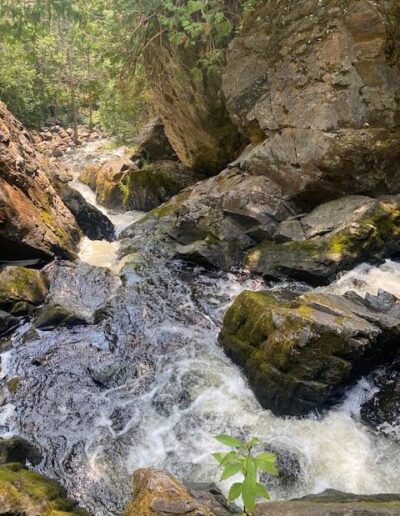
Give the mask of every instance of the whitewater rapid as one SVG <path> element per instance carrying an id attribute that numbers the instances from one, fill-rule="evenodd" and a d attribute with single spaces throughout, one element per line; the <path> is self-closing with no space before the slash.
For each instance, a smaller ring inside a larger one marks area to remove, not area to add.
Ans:
<path id="1" fill-rule="evenodd" d="M 282 453 L 289 475 L 285 482 L 272 482 L 270 491 L 274 499 L 286 499 L 322 491 L 327 488 L 362 494 L 400 493 L 400 446 L 384 437 L 376 435 L 360 421 L 360 405 L 377 391 L 370 378 L 363 378 L 348 392 L 342 403 L 325 414 L 301 419 L 277 417 L 260 406 L 239 370 L 224 354 L 218 343 L 218 336 L 227 307 L 243 289 L 258 290 L 267 288 L 261 279 L 248 277 L 245 273 L 214 273 L 175 262 L 144 274 L 140 280 L 125 275 L 123 285 L 107 307 L 108 318 L 102 326 L 32 333 L 29 324 L 22 327 L 13 337 L 13 348 L 2 356 L 3 378 L 20 377 L 22 385 L 13 401 L 0 408 L 0 421 L 4 434 L 18 433 L 33 441 L 46 454 L 37 471 L 60 480 L 72 496 L 96 516 L 120 515 L 131 493 L 130 475 L 136 468 L 152 466 L 168 470 L 185 481 L 218 481 L 218 469 L 210 453 L 222 449 L 213 436 L 225 432 L 241 438 L 257 436 L 274 449 Z M 364 264 L 346 274 L 325 290 L 338 293 L 353 289 L 363 295 L 381 288 L 400 296 L 400 265 L 390 260 L 378 267 Z M 93 242 L 83 240 L 79 258 L 92 265 L 118 270 L 118 243 Z M 140 217 L 141 213 L 111 214 L 104 210 L 121 228 Z M 89 201 L 94 202 L 93 194 L 82 185 L 77 186 Z M 234 478 L 219 485 L 225 493 Z M 103 380 L 93 382 L 93 369 Z"/>

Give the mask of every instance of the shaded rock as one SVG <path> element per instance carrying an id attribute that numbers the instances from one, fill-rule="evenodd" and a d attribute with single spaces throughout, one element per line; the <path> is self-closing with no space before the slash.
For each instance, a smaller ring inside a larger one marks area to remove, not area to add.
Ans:
<path id="1" fill-rule="evenodd" d="M 135 141 L 136 148 L 135 152 L 130 159 L 135 163 L 171 160 L 175 160 L 177 159 L 176 155 L 165 134 L 163 123 L 159 117 L 151 121 L 144 127 L 141 130 L 140 136 Z"/>
<path id="2" fill-rule="evenodd" d="M 50 284 L 50 289 L 47 299 L 47 304 L 43 313 L 42 322 L 48 322 L 49 317 L 53 324 L 59 319 L 66 323 L 82 324 L 84 320 L 88 323 L 94 323 L 96 311 L 103 307 L 116 292 L 120 284 L 119 278 L 108 269 L 92 266 L 83 263 L 55 262 L 46 267 L 44 271 Z M 65 315 L 66 319 L 62 319 Z"/>
<path id="3" fill-rule="evenodd" d="M 133 480 L 134 492 L 133 499 L 124 512 L 125 516 L 151 516 L 155 515 L 162 516 L 166 514 L 176 515 L 205 516 L 222 516 L 228 514 L 218 503 L 213 497 L 205 494 L 191 492 L 181 484 L 172 476 L 162 471 L 153 469 L 139 469 L 134 474 Z"/>
<path id="4" fill-rule="evenodd" d="M 66 184 L 59 184 L 57 190 L 64 203 L 74 216 L 78 225 L 84 234 L 91 240 L 102 240 L 113 241 L 115 238 L 115 231 L 112 222 L 98 209 L 94 206 L 88 203 L 80 193 Z"/>
<path id="5" fill-rule="evenodd" d="M 14 437 L 10 438 L 0 438 L 0 466 L 9 463 L 17 463 L 26 464 L 27 461 L 34 465 L 39 464 L 42 459 L 40 451 L 27 441 L 20 437 Z"/>
<path id="6" fill-rule="evenodd" d="M 146 47 L 144 58 L 144 68 L 153 93 L 152 99 L 156 112 L 160 114 L 168 140 L 182 163 L 188 168 L 210 174 L 218 172 L 239 154 L 243 146 L 244 139 L 229 117 L 221 91 L 222 59 L 221 64 L 215 63 L 211 66 L 202 62 L 203 52 L 202 45 L 170 45 L 167 38 L 153 38 Z M 221 47 L 220 52 L 223 57 L 224 52 Z M 229 9 L 235 9 L 232 4 Z"/>
<path id="7" fill-rule="evenodd" d="M 10 330 L 17 326 L 19 322 L 19 319 L 11 314 L 2 310 L 0 310 L 0 336 L 7 333 Z"/>
<path id="8" fill-rule="evenodd" d="M 249 252 L 246 259 L 246 264 L 250 270 L 273 278 L 289 277 L 307 281 L 313 284 L 328 284 L 339 271 L 347 270 L 366 260 L 380 264 L 386 257 L 396 255 L 400 249 L 399 239 L 400 231 L 400 198 L 396 196 L 376 200 L 361 196 L 349 196 L 323 204 L 309 214 L 291 222 L 297 224 L 289 229 L 289 221 L 282 222 L 274 236 L 276 241 L 264 241 Z"/>
<path id="9" fill-rule="evenodd" d="M 72 312 L 66 308 L 62 306 L 54 305 L 56 306 L 47 306 L 43 308 L 38 316 L 35 321 L 35 326 L 40 329 L 47 330 L 51 330 L 58 327 L 70 327 L 85 324 L 87 324 L 87 320 Z"/>
<path id="10" fill-rule="evenodd" d="M 91 187 L 96 193 L 96 198 L 98 203 L 112 209 L 122 209 L 124 202 L 124 195 L 121 186 L 122 182 L 128 171 L 137 169 L 133 162 L 125 158 L 114 158 L 104 163 L 92 165 L 85 168 L 82 172 L 79 179 L 84 183 Z"/>
<path id="11" fill-rule="evenodd" d="M 303 415 L 315 410 L 323 409 L 338 400 L 346 388 L 363 375 L 367 374 L 380 365 L 389 362 L 398 353 L 399 331 L 399 301 L 385 314 L 371 309 L 365 301 L 355 294 L 342 296 L 322 293 L 307 293 L 290 302 L 266 292 L 254 292 L 246 291 L 239 296 L 226 314 L 220 339 L 225 351 L 232 360 L 243 368 L 251 386 L 263 407 L 271 409 L 277 415 Z"/>
<path id="12" fill-rule="evenodd" d="M 71 213 L 63 203 L 48 180 L 46 172 L 52 165 L 34 149 L 31 136 L 19 122 L 7 110 L 0 102 L 0 133 L 4 135 L 0 142 L 0 237 L 1 259 L 8 260 L 43 258 L 48 260 L 57 255 L 69 258 L 74 258 L 80 237 L 80 232 Z"/>
<path id="13" fill-rule="evenodd" d="M 295 5 L 289 0 L 278 2 L 261 1 L 227 51 L 227 62 L 223 79 L 223 90 L 232 120 L 251 141 L 252 146 L 236 163 L 244 170 L 269 177 L 287 198 L 308 209 L 326 201 L 352 193 L 375 195 L 400 192 L 400 137 L 399 124 L 400 102 L 397 94 L 400 84 L 399 41 L 397 37 L 400 9 L 397 0 L 378 2 L 340 0 L 334 4 L 317 0 L 299 0 Z"/>
<path id="14" fill-rule="evenodd" d="M 185 188 L 199 181 L 202 177 L 175 161 L 159 161 L 146 165 L 138 170 L 130 170 L 123 178 L 120 186 L 124 193 L 124 198 L 123 205 L 126 210 L 131 210 L 148 211 L 167 201 L 176 194 Z"/>
<path id="15" fill-rule="evenodd" d="M 361 419 L 375 431 L 386 436 L 396 441 L 400 442 L 400 361 L 398 361 L 378 374 L 373 375 L 374 381 L 379 390 L 371 399 L 362 405 L 361 410 Z"/>
<path id="16" fill-rule="evenodd" d="M 6 309 L 10 309 L 19 302 L 27 303 L 27 310 L 29 305 L 38 305 L 43 303 L 48 293 L 48 283 L 46 277 L 42 272 L 35 270 L 17 266 L 6 266 L 0 273 L 0 306 Z"/>
<path id="17" fill-rule="evenodd" d="M 258 504 L 254 512 L 254 516 L 337 516 L 341 515 L 346 516 L 361 516 L 400 515 L 400 496 L 395 494 L 371 495 L 355 495 L 341 492 L 330 489 L 316 495 L 310 495 L 300 499 L 293 500 L 286 502 L 274 502 Z"/>
<path id="18" fill-rule="evenodd" d="M 280 222 L 293 215 L 294 207 L 275 195 L 274 185 L 265 177 L 243 174 L 237 169 L 223 171 L 219 175 L 198 183 L 193 187 L 184 190 L 168 202 L 150 213 L 143 219 L 121 234 L 122 238 L 132 238 L 136 248 L 149 245 L 149 241 L 156 238 L 160 241 L 170 240 L 170 254 L 203 264 L 227 270 L 241 262 L 246 250 L 252 247 L 266 238 L 272 238 Z M 138 241 L 142 230 L 146 235 L 142 241 Z M 123 245 L 122 254 L 128 254 Z"/>
<path id="19" fill-rule="evenodd" d="M 28 516 L 47 516 L 51 514 L 76 515 L 87 515 L 87 513 L 81 509 L 72 501 L 68 499 L 65 490 L 56 482 L 48 479 L 35 472 L 26 470 L 22 465 L 16 463 L 0 466 L 0 502 L 1 514 L 9 515 Z"/>

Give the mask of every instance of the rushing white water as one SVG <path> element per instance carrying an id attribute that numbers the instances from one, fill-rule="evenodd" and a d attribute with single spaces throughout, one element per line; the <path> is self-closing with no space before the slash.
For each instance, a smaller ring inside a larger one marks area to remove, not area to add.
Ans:
<path id="1" fill-rule="evenodd" d="M 110 219 L 115 228 L 115 232 L 117 237 L 124 229 L 143 216 L 143 212 L 133 211 L 124 212 L 109 210 L 97 203 L 96 195 L 94 191 L 88 186 L 79 181 L 79 174 L 83 167 L 93 163 L 99 163 L 113 157 L 120 157 L 124 155 L 125 151 L 124 147 L 120 147 L 109 150 L 101 151 L 102 147 L 107 146 L 110 142 L 104 138 L 95 142 L 91 142 L 72 152 L 72 154 L 63 161 L 72 168 L 74 180 L 70 182 L 70 186 L 80 192 L 87 201 L 98 209 Z M 91 265 L 109 268 L 118 271 L 118 260 L 117 256 L 119 247 L 118 241 L 110 242 L 104 240 L 100 241 L 93 241 L 86 237 L 81 240 L 79 256 L 82 261 Z"/>
<path id="2" fill-rule="evenodd" d="M 215 274 L 199 269 L 188 269 L 176 262 L 130 281 L 128 274 L 123 286 L 107 308 L 107 320 L 100 326 L 31 333 L 29 325 L 20 329 L 13 338 L 14 348 L 1 360 L 5 378 L 22 377 L 22 383 L 12 404 L 4 406 L 0 418 L 5 432 L 19 432 L 39 445 L 46 455 L 38 470 L 62 481 L 72 495 L 97 516 L 119 515 L 130 494 L 130 474 L 139 467 L 154 466 L 169 470 L 184 480 L 201 481 L 218 480 L 218 469 L 210 453 L 222 448 L 212 437 L 225 432 L 245 439 L 256 435 L 282 454 L 289 474 L 285 482 L 271 481 L 271 492 L 274 499 L 285 499 L 331 488 L 354 493 L 400 493 L 400 446 L 389 439 L 373 434 L 360 420 L 360 405 L 377 391 L 370 379 L 363 379 L 349 391 L 341 404 L 322 417 L 280 418 L 261 408 L 237 367 L 227 358 L 217 343 L 224 311 L 243 289 L 258 290 L 266 288 L 261 279 L 252 279 L 240 274 Z M 388 261 L 379 267 L 363 265 L 344 275 L 327 290 L 340 293 L 351 289 L 363 294 L 382 288 L 400 296 L 400 264 Z M 84 240 L 81 246 L 81 259 L 89 263 L 116 269 L 117 243 L 92 242 Z M 123 225 L 141 214 L 135 213 L 121 216 L 105 212 Z M 80 192 L 93 202 L 93 195 L 79 184 Z M 234 479 L 221 485 L 225 493 Z"/>

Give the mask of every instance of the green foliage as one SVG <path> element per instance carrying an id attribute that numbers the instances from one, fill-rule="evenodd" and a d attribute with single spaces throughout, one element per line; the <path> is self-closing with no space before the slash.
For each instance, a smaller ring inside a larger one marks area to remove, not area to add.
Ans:
<path id="1" fill-rule="evenodd" d="M 268 491 L 258 480 L 259 471 L 265 472 L 274 475 L 278 475 L 279 471 L 276 465 L 276 455 L 268 453 L 253 454 L 254 448 L 262 442 L 257 438 L 253 438 L 246 442 L 239 440 L 228 435 L 218 435 L 216 440 L 233 449 L 232 451 L 216 453 L 212 454 L 222 469 L 221 480 L 225 480 L 242 473 L 243 481 L 234 483 L 231 488 L 229 494 L 229 501 L 232 502 L 242 496 L 243 503 L 246 513 L 250 513 L 254 510 L 257 498 L 270 499 Z"/>

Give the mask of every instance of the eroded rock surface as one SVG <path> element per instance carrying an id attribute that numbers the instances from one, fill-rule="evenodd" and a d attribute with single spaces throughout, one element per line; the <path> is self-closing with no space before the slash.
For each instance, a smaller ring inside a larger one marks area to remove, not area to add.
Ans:
<path id="1" fill-rule="evenodd" d="M 375 195 L 398 192 L 400 188 L 399 145 L 400 104 L 397 92 L 400 86 L 399 45 L 396 32 L 400 17 L 398 1 L 371 2 L 367 0 L 352 2 L 341 0 L 336 2 L 313 0 L 300 0 L 295 3 L 285 0 L 281 2 L 262 2 L 245 24 L 241 34 L 233 40 L 227 53 L 227 66 L 224 74 L 223 89 L 232 119 L 253 143 L 239 161 L 241 169 L 257 175 L 266 175 L 277 184 L 284 196 L 297 202 L 307 209 L 322 202 L 351 193 Z"/>
<path id="2" fill-rule="evenodd" d="M 309 214 L 302 217 L 288 219 L 279 225 L 273 239 L 266 240 L 248 252 L 246 263 L 250 270 L 275 278 L 289 277 L 306 281 L 315 284 L 327 284 L 334 279 L 339 271 L 347 270 L 364 261 L 375 263 L 382 262 L 384 258 L 398 254 L 400 247 L 399 239 L 400 231 L 400 198 L 396 196 L 376 200 L 363 196 L 349 196 L 320 205 Z"/>
<path id="3" fill-rule="evenodd" d="M 225 316 L 223 329 L 220 338 L 225 351 L 233 361 L 242 367 L 256 395 L 263 406 L 270 409 L 277 415 L 303 415 L 315 410 L 323 409 L 339 399 L 345 388 L 380 365 L 389 362 L 399 352 L 400 312 L 400 303 L 396 298 L 381 311 L 356 294 L 351 292 L 343 296 L 321 293 L 308 293 L 294 299 L 283 299 L 266 292 L 255 292 L 245 291 L 236 300 Z M 379 303 L 379 295 L 375 300 Z"/>
<path id="4" fill-rule="evenodd" d="M 128 506 L 124 514 L 126 516 L 163 516 L 166 514 L 176 515 L 203 516 L 227 516 L 232 513 L 227 511 L 211 494 L 188 490 L 177 479 L 165 472 L 159 470 L 149 469 L 140 469 L 135 472 L 133 480 L 134 492 L 133 500 Z"/>
<path id="5" fill-rule="evenodd" d="M 34 150 L 31 136 L 25 129 L 11 114 L 1 102 L 0 105 L 0 259 L 7 260 L 13 259 L 40 258 L 50 259 L 55 256 L 74 257 L 80 236 L 80 232 L 71 213 L 66 207 L 51 185 L 46 175 L 45 170 L 49 165 L 43 157 Z"/>

